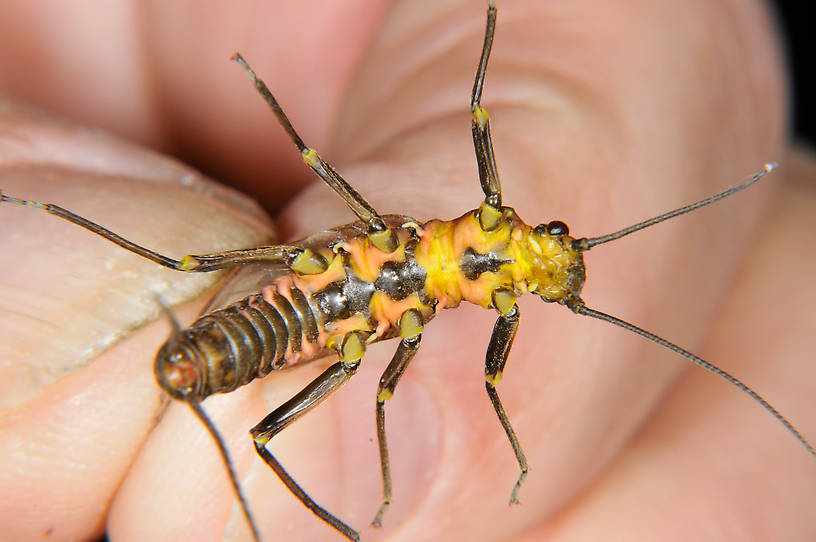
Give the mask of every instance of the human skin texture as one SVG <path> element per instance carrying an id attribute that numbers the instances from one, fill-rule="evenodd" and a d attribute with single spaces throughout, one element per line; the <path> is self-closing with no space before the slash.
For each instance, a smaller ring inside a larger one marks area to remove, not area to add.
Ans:
<path id="1" fill-rule="evenodd" d="M 499 1 L 498 25 L 482 103 L 489 112 L 504 201 L 531 224 L 563 219 L 576 237 L 601 235 L 725 189 L 775 159 L 782 166 L 744 194 L 588 252 L 585 303 L 664 336 L 738 376 L 768 399 L 808 437 L 816 439 L 812 314 L 816 290 L 805 287 L 816 264 L 811 232 L 816 228 L 813 160 L 788 148 L 786 90 L 777 37 L 765 4 L 742 0 L 553 2 Z M 483 388 L 484 355 L 495 314 L 470 305 L 442 313 L 426 327 L 420 350 L 385 409 L 395 487 L 393 505 L 378 531 L 369 526 L 381 500 L 374 418 L 376 384 L 396 344 L 390 341 L 370 348 L 357 375 L 331 399 L 273 439 L 269 447 L 315 500 L 359 530 L 364 541 L 816 540 L 816 462 L 793 437 L 742 392 L 666 350 L 615 327 L 523 297 L 520 329 L 498 390 L 532 467 L 516 508 L 506 506 L 518 467 Z M 382 213 L 452 219 L 482 201 L 471 138 L 468 102 L 484 30 L 485 2 L 356 2 L 212 4 L 143 2 L 60 6 L 15 2 L 0 21 L 0 92 L 88 126 L 100 126 L 150 148 L 182 158 L 273 210 L 279 239 L 294 239 L 354 219 L 337 196 L 315 179 L 237 65 L 226 60 L 238 48 L 275 93 L 301 135 Z M 173 403 L 163 412 L 151 362 L 171 327 L 157 307 L 157 296 L 189 323 L 213 292 L 212 282 L 157 267 L 69 224 L 35 210 L 0 203 L 0 398 L 0 540 L 92 540 L 106 531 L 111 540 L 248 540 L 249 533 L 213 443 L 185 405 Z M 0 109 L 0 189 L 15 196 L 57 203 L 171 257 L 263 244 L 274 228 L 257 207 L 179 163 L 97 131 L 83 130 L 15 104 Z M 247 431 L 333 361 L 325 360 L 264 378 L 235 392 L 203 402 L 227 440 L 263 538 L 267 540 L 342 540 L 300 504 L 256 456 Z"/>

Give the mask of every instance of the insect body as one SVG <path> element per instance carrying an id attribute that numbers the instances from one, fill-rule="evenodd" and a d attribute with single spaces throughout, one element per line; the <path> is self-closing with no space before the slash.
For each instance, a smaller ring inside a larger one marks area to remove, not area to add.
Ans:
<path id="1" fill-rule="evenodd" d="M 450 221 L 433 220 L 419 226 L 406 217 L 386 215 L 382 222 L 396 237 L 396 249 L 386 253 L 374 245 L 360 222 L 318 234 L 289 248 L 295 255 L 291 267 L 314 266 L 309 273 L 291 271 L 275 277 L 263 291 L 204 316 L 189 328 L 176 333 L 160 351 L 156 359 L 156 377 L 163 388 L 175 399 L 197 401 L 214 393 L 225 393 L 281 367 L 337 351 L 341 359 L 301 394 L 271 414 L 252 431 L 260 454 L 297 494 L 301 492 L 265 447 L 269 438 L 352 376 L 368 343 L 399 334 L 403 342 L 381 381 L 377 404 L 380 414 L 379 435 L 384 458 L 387 454 L 382 408 L 419 345 L 421 329 L 440 309 L 457 307 L 462 300 L 500 311 L 503 326 L 486 366 L 489 390 L 502 422 L 509 431 L 523 469 L 527 466 L 493 387 L 498 381 L 519 318 L 515 297 L 530 292 L 551 303 L 577 299 L 585 278 L 581 252 L 572 247 L 566 226 L 558 221 L 532 228 L 523 222 L 511 208 L 504 207 L 493 231 L 483 232 L 477 210 Z M 357 535 L 337 519 L 313 505 L 306 504 L 352 539 Z M 388 489 L 384 508 L 375 520 L 377 525 L 391 497 Z"/>
<path id="2" fill-rule="evenodd" d="M 478 215 L 474 210 L 452 221 L 431 221 L 421 226 L 402 216 L 386 215 L 383 220 L 397 238 L 397 249 L 388 254 L 371 245 L 361 222 L 320 233 L 298 243 L 298 247 L 326 268 L 314 274 L 300 274 L 293 271 L 277 276 L 259 293 L 207 315 L 165 344 L 158 356 L 156 373 L 163 387 L 177 399 L 228 392 L 285 365 L 321 357 L 336 349 L 349 333 L 363 333 L 365 344 L 394 336 L 406 311 L 412 314 L 412 325 L 423 327 L 440 309 L 457 307 L 462 300 L 488 308 L 494 306 L 495 297 L 505 295 L 509 300 L 523 293 L 533 292 L 552 302 L 579 293 L 585 277 L 581 253 L 570 247 L 571 239 L 564 229 L 530 228 L 509 208 L 504 208 L 502 226 L 486 235 L 480 229 Z"/>
<path id="3" fill-rule="evenodd" d="M 258 289 L 239 299 L 218 300 L 212 310 L 186 329 L 177 329 L 158 353 L 155 366 L 156 379 L 167 394 L 190 405 L 216 440 L 243 510 L 257 540 L 261 538 L 224 444 L 200 404 L 209 395 L 228 392 L 277 369 L 332 353 L 339 359 L 310 384 L 259 422 L 250 432 L 258 454 L 302 503 L 349 540 L 360 539 L 356 530 L 314 501 L 277 460 L 267 446 L 274 436 L 347 382 L 357 370 L 369 343 L 398 336 L 400 344 L 380 380 L 376 401 L 377 432 L 383 483 L 383 502 L 372 523 L 379 525 L 392 500 L 392 485 L 385 427 L 385 406 L 420 345 L 423 328 L 437 312 L 466 301 L 499 313 L 485 359 L 485 384 L 488 396 L 512 446 L 521 472 L 509 498 L 514 503 L 527 473 L 527 459 L 496 392 L 521 318 L 516 298 L 529 293 L 573 311 L 617 325 L 669 348 L 729 381 L 762 405 L 815 456 L 813 448 L 791 424 L 765 400 L 734 377 L 680 347 L 624 321 L 587 307 L 580 296 L 585 277 L 583 251 L 713 202 L 749 186 L 773 169 L 768 165 L 742 185 L 606 236 L 574 239 L 565 223 L 556 220 L 535 226 L 527 225 L 512 208 L 504 206 L 491 138 L 489 118 L 480 101 L 496 20 L 496 8 L 490 3 L 484 43 L 471 98 L 472 132 L 484 200 L 479 207 L 453 220 L 432 220 L 422 224 L 407 216 L 381 215 L 299 136 L 272 94 L 239 54 L 233 58 L 242 65 L 303 157 L 304 162 L 347 203 L 359 221 L 292 243 L 172 259 L 135 244 L 63 208 L 2 195 L 2 201 L 34 206 L 66 219 L 163 266 L 188 273 L 261 264 L 271 267 Z M 240 280 L 245 274 L 241 269 L 233 280 Z"/>

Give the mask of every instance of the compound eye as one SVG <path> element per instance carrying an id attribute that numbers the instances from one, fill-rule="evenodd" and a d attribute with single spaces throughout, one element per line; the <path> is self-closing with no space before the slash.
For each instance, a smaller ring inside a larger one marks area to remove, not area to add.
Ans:
<path id="1" fill-rule="evenodd" d="M 555 220 L 548 223 L 546 227 L 547 233 L 552 236 L 561 236 L 569 234 L 569 228 L 563 221 Z"/>

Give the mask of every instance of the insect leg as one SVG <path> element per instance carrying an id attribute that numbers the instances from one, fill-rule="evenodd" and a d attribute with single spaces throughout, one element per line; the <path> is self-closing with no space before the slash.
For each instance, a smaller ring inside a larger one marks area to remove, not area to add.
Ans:
<path id="1" fill-rule="evenodd" d="M 486 27 L 482 51 L 473 87 L 470 105 L 472 116 L 472 133 L 479 172 L 480 182 L 485 198 L 479 212 L 480 224 L 484 231 L 492 231 L 497 227 L 501 214 L 501 188 L 495 160 L 490 130 L 489 117 L 486 111 L 480 104 L 488 60 L 492 46 L 495 28 L 497 12 L 494 3 L 490 1 L 488 10 Z"/>
<path id="2" fill-rule="evenodd" d="M 188 272 L 204 272 L 256 263 L 281 263 L 302 274 L 315 274 L 324 271 L 328 265 L 324 258 L 310 250 L 295 246 L 277 245 L 228 251 L 203 255 L 188 255 L 176 260 L 141 246 L 126 239 L 102 226 L 57 205 L 18 198 L 0 192 L 0 202 L 7 202 L 39 209 L 70 222 L 104 238 L 129 251 L 170 269 Z"/>
<path id="3" fill-rule="evenodd" d="M 359 541 L 359 533 L 314 501 L 289 474 L 275 457 L 267 450 L 266 445 L 276 434 L 324 400 L 352 377 L 356 373 L 365 349 L 365 337 L 360 332 L 351 332 L 345 336 L 339 348 L 340 361 L 331 366 L 296 395 L 272 412 L 250 431 L 257 452 L 268 466 L 273 470 L 284 484 L 308 509 L 348 539 L 354 541 Z"/>
<path id="4" fill-rule="evenodd" d="M 390 506 L 392 495 L 392 484 L 389 455 L 386 438 L 385 427 L 385 413 L 384 408 L 385 402 L 391 398 L 398 382 L 419 348 L 423 324 L 421 314 L 415 309 L 411 309 L 402 314 L 399 322 L 402 339 L 391 361 L 382 375 L 378 388 L 376 407 L 377 432 L 380 456 L 383 486 L 383 502 L 371 525 L 380 528 L 382 517 Z"/>
<path id="5" fill-rule="evenodd" d="M 487 392 L 512 447 L 521 471 L 512 491 L 509 504 L 518 504 L 518 493 L 520 488 L 527 476 L 528 468 L 527 460 L 516 435 L 501 403 L 495 387 L 502 377 L 502 373 L 519 324 L 520 312 L 511 292 L 501 289 L 494 292 L 493 297 L 494 305 L 500 313 L 493 330 L 486 355 L 485 372 Z"/>
<path id="6" fill-rule="evenodd" d="M 283 264 L 296 272 L 304 275 L 321 273 L 327 269 L 328 264 L 324 258 L 311 250 L 296 246 L 284 245 L 273 245 L 253 248 L 233 250 L 203 255 L 188 255 L 179 260 L 177 269 L 189 272 L 211 271 L 226 268 L 258 263 L 275 264 Z"/>
<path id="7" fill-rule="evenodd" d="M 327 162 L 322 159 L 316 151 L 306 145 L 296 131 L 274 96 L 263 81 L 255 73 L 239 52 L 235 53 L 232 58 L 241 65 L 249 76 L 257 90 L 262 96 L 276 116 L 279 122 L 300 152 L 305 163 L 331 188 L 340 196 L 361 221 L 366 223 L 368 236 L 372 244 L 382 251 L 390 253 L 396 250 L 398 243 L 395 235 L 372 206 Z"/>

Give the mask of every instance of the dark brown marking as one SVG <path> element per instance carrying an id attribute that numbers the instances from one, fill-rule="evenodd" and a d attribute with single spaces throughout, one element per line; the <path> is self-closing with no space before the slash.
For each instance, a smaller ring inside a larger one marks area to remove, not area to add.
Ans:
<path id="1" fill-rule="evenodd" d="M 426 270 L 411 257 L 401 262 L 387 261 L 381 267 L 379 275 L 375 281 L 374 286 L 377 290 L 385 293 L 392 299 L 396 301 L 402 300 L 414 293 L 421 291 L 424 287 L 427 274 Z"/>
<path id="2" fill-rule="evenodd" d="M 289 344 L 293 352 L 300 352 L 303 333 L 299 317 L 287 298 L 276 292 L 274 292 L 272 304 L 283 317 L 286 322 L 286 327 L 289 332 Z"/>
<path id="3" fill-rule="evenodd" d="M 472 247 L 468 247 L 463 253 L 459 266 L 468 280 L 476 280 L 482 273 L 489 272 L 497 272 L 501 265 L 512 263 L 512 259 L 499 258 L 496 254 L 490 253 L 482 254 L 475 251 Z"/>
<path id="4" fill-rule="evenodd" d="M 300 317 L 303 330 L 307 341 L 313 344 L 317 343 L 319 335 L 317 324 L 312 308 L 305 296 L 299 289 L 291 286 L 290 291 L 293 306 Z"/>

